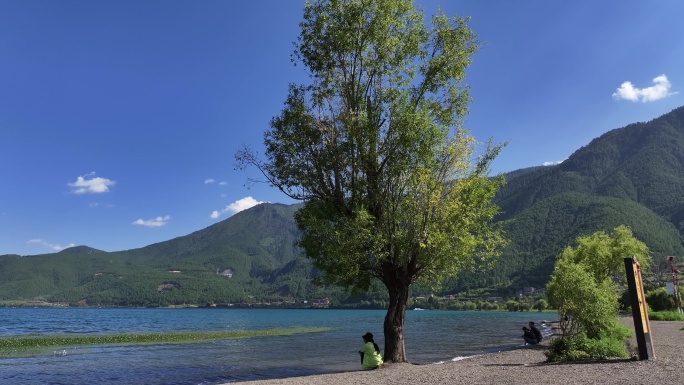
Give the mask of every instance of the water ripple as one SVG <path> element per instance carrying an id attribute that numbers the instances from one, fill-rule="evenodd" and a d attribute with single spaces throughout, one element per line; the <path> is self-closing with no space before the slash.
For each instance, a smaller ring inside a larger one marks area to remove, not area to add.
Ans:
<path id="1" fill-rule="evenodd" d="M 68 309 L 0 309 L 0 335 L 45 334 L 67 333 L 71 334 L 180 331 L 257 329 L 295 327 L 329 327 L 330 331 L 287 336 L 260 337 L 189 344 L 139 345 L 105 345 L 51 349 L 45 357 L 0 359 L 0 384 L 23 384 L 132 384 L 161 385 L 212 384 L 358 370 L 358 350 L 362 342 L 361 335 L 368 331 L 373 332 L 379 345 L 383 347 L 382 328 L 385 312 L 380 310 L 188 309 Z M 521 345 L 520 328 L 530 320 L 537 321 L 538 315 L 531 313 L 504 313 L 429 311 L 418 312 L 408 311 L 405 329 L 405 342 L 409 360 L 413 363 L 436 363 Z"/>

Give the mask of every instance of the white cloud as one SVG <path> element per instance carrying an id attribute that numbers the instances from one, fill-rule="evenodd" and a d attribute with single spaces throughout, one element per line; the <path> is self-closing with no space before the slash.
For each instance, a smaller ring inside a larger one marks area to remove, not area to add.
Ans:
<path id="1" fill-rule="evenodd" d="M 68 185 L 72 190 L 71 192 L 76 194 L 95 193 L 103 193 L 109 191 L 109 187 L 114 185 L 116 182 L 108 179 L 99 177 L 95 177 L 95 172 L 82 176 L 77 177 L 76 181 L 72 183 L 68 183 Z"/>
<path id="2" fill-rule="evenodd" d="M 204 181 L 205 184 L 214 184 L 218 182 L 216 180 L 212 178 L 209 178 Z M 225 181 L 221 181 L 217 183 L 219 184 L 217 185 L 224 186 L 228 185 L 228 182 Z"/>
<path id="3" fill-rule="evenodd" d="M 244 210 L 265 202 L 257 201 L 250 196 L 248 196 L 228 205 L 226 209 L 234 214 Z"/>
<path id="4" fill-rule="evenodd" d="M 89 208 L 93 209 L 100 208 L 114 208 L 115 206 L 115 205 L 111 203 L 106 203 L 92 202 L 88 204 Z"/>
<path id="5" fill-rule="evenodd" d="M 213 219 L 217 219 L 220 215 L 228 213 L 231 215 L 250 208 L 265 202 L 257 201 L 250 196 L 243 198 L 238 200 L 228 205 L 223 209 L 219 211 L 217 210 L 213 211 L 210 216 Z"/>
<path id="6" fill-rule="evenodd" d="M 641 89 L 637 88 L 629 81 L 623 82 L 613 95 L 612 95 L 614 99 L 619 100 L 623 99 L 635 102 L 640 101 L 644 103 L 658 100 L 678 93 L 676 92 L 669 92 L 671 85 L 671 83 L 664 74 L 653 79 L 654 86 Z"/>
<path id="7" fill-rule="evenodd" d="M 58 252 L 63 250 L 67 248 L 73 247 L 76 245 L 73 243 L 68 244 L 70 245 L 64 246 L 63 246 L 55 244 L 51 244 L 42 240 L 43 239 L 32 239 L 28 241 L 27 240 L 27 244 L 34 244 L 45 247 L 54 252 Z"/>
<path id="8" fill-rule="evenodd" d="M 151 219 L 146 220 L 140 219 L 137 220 L 132 223 L 135 225 L 139 225 L 149 227 L 160 227 L 166 225 L 170 219 L 171 219 L 169 215 L 162 217 L 161 216 Z"/>
<path id="9" fill-rule="evenodd" d="M 544 166 L 551 166 L 560 164 L 565 160 L 561 160 L 561 161 L 548 162 L 544 162 L 543 165 Z"/>

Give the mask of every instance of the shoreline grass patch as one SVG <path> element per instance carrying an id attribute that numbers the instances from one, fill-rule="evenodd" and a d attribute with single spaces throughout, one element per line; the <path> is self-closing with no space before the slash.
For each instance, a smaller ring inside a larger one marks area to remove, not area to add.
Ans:
<path id="1" fill-rule="evenodd" d="M 167 332 L 151 333 L 130 333 L 108 334 L 78 335 L 28 335 L 0 337 L 0 358 L 20 357 L 33 356 L 47 349 L 62 348 L 78 346 L 126 344 L 146 344 L 150 345 L 196 343 L 220 340 L 262 337 L 283 336 L 297 334 L 323 332 L 331 328 L 304 328 L 298 327 L 294 328 L 262 329 L 256 330 L 220 331 Z"/>
<path id="2" fill-rule="evenodd" d="M 684 315 L 676 311 L 650 311 L 649 314 L 649 319 L 655 321 L 684 321 Z"/>

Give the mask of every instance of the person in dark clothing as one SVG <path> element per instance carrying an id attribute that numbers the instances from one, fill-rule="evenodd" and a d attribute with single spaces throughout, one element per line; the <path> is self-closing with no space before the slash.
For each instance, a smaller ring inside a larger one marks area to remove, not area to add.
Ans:
<path id="1" fill-rule="evenodd" d="M 537 343 L 539 343 L 541 342 L 543 338 L 541 333 L 537 327 L 536 329 L 534 322 L 530 321 L 529 324 L 529 328 L 532 333 L 533 333 Z"/>
<path id="2" fill-rule="evenodd" d="M 523 336 L 522 336 L 525 342 L 525 345 L 529 344 L 532 345 L 536 345 L 537 343 L 536 337 L 532 331 L 530 329 L 526 327 L 522 327 L 523 332 L 524 332 Z"/>

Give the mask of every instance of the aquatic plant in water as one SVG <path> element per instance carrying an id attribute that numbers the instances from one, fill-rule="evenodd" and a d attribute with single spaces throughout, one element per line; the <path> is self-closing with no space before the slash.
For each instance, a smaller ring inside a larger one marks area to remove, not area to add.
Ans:
<path id="1" fill-rule="evenodd" d="M 84 335 L 39 335 L 9 336 L 0 338 L 0 358 L 41 355 L 48 349 L 62 348 L 74 346 L 118 344 L 171 344 L 194 343 L 221 340 L 259 337 L 278 336 L 306 333 L 322 332 L 331 329 L 327 328 L 282 328 L 276 329 L 225 331 L 164 332 L 160 333 L 131 333 Z"/>

